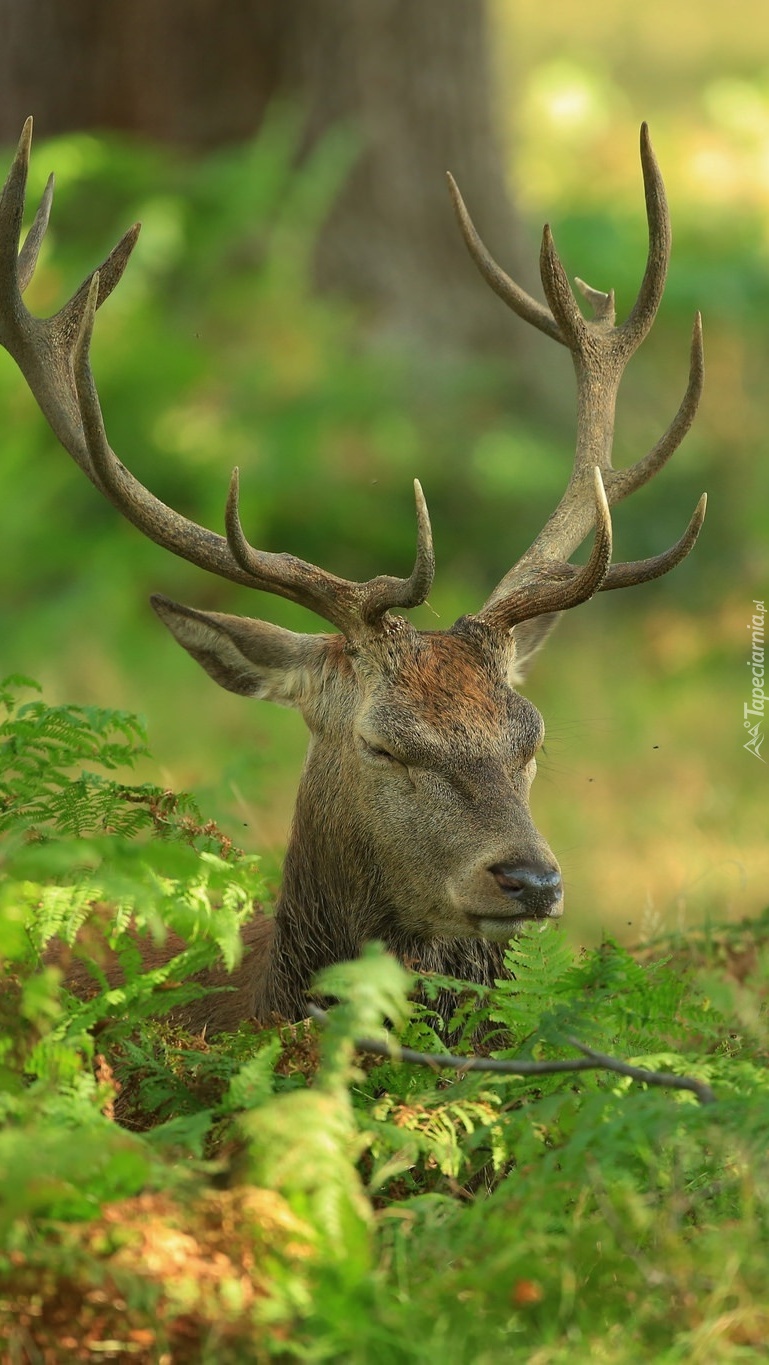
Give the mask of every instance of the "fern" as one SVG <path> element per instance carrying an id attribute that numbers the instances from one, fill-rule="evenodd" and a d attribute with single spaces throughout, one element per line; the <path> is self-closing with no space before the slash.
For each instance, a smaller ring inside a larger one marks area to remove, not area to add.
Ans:
<path id="1" fill-rule="evenodd" d="M 486 1150 L 490 1145 L 494 1170 L 498 1170 L 509 1157 L 501 1136 L 499 1116 L 501 1095 L 485 1086 L 483 1094 L 461 1094 L 461 1086 L 452 1086 L 448 1094 L 439 1092 L 420 1096 L 419 1101 L 404 1101 L 388 1093 L 374 1104 L 371 1114 L 377 1125 L 373 1154 L 380 1157 L 388 1148 L 395 1151 L 410 1146 L 445 1176 L 454 1177 L 469 1173 L 477 1163 L 476 1150 L 480 1148 L 486 1157 Z M 381 1168 L 371 1180 L 372 1185 L 382 1184 L 385 1174 Z M 407 1165 L 416 1164 L 413 1155 Z"/>
<path id="2" fill-rule="evenodd" d="M 52 707 L 41 701 L 19 703 L 18 692 L 22 689 L 41 689 L 33 681 L 14 675 L 0 682 L 0 833 L 47 839 L 62 834 L 80 838 L 91 834 L 110 833 L 132 838 L 144 831 L 163 837 L 181 837 L 199 847 L 230 851 L 231 843 L 210 824 L 203 826 L 196 802 L 186 794 L 179 795 L 150 784 L 131 785 L 104 777 L 104 773 L 78 767 L 85 762 L 110 771 L 133 766 L 148 755 L 145 727 L 139 718 L 124 711 L 69 705 Z"/>
<path id="3" fill-rule="evenodd" d="M 256 861 L 237 854 L 196 812 L 159 788 L 120 785 L 108 763 L 143 743 L 139 729 L 102 713 L 93 725 L 76 707 L 26 712 L 12 685 L 0 690 L 5 709 L 0 898 L 0 951 L 8 980 L 0 998 L 0 1274 L 12 1274 L 18 1301 L 50 1302 L 49 1284 L 79 1265 L 89 1291 L 126 1273 L 105 1212 L 121 1226 L 132 1201 L 177 1239 L 182 1209 L 212 1209 L 211 1174 L 238 1180 L 222 1237 L 254 1243 L 239 1207 L 263 1196 L 302 1232 L 302 1251 L 289 1270 L 268 1248 L 263 1260 L 280 1291 L 270 1300 L 277 1353 L 321 1360 L 532 1359 L 552 1337 L 553 1358 L 662 1359 L 671 1340 L 678 1358 L 702 1357 L 700 1329 L 733 1322 L 738 1345 L 751 1332 L 765 1351 L 763 1299 L 769 1228 L 769 1081 L 766 1068 L 767 955 L 760 926 L 754 933 L 751 974 L 729 984 L 708 959 L 699 978 L 674 944 L 646 963 L 612 942 L 578 954 L 558 930 L 531 928 L 509 947 L 506 976 L 488 988 L 429 977 L 423 984 L 427 1004 L 406 1005 L 411 979 L 393 959 L 373 948 L 359 961 L 330 968 L 315 988 L 338 999 L 323 1025 L 261 1033 L 248 1026 L 211 1044 L 169 1025 L 162 1013 L 201 989 L 189 977 L 213 958 L 237 959 L 239 926 L 263 891 Z M 358 1055 L 355 1039 L 393 1036 L 429 1055 L 447 1047 L 429 993 L 458 992 L 451 1049 L 525 1059 L 567 1055 L 572 1037 L 639 1064 L 692 1073 L 712 1084 L 719 1103 L 702 1108 L 687 1094 L 663 1092 L 609 1072 L 524 1077 L 453 1075 Z M 86 1002 L 63 997 L 56 973 L 39 966 L 40 950 L 52 935 L 72 943 L 80 931 L 113 946 L 123 965 L 124 985 L 110 990 L 93 960 L 96 997 Z M 145 974 L 129 920 L 138 935 L 178 930 L 186 946 L 167 965 Z M 230 1358 L 215 1312 L 210 1331 L 225 1359 L 247 1356 L 258 1317 L 248 1317 Z M 208 1265 L 211 1227 L 200 1213 L 198 1265 Z M 611 1353 L 612 1334 L 630 1322 L 633 1340 Z M 126 1319 L 133 1324 L 134 1302 L 126 1292 Z M 134 1271 L 129 1293 L 146 1292 Z M 719 962 L 732 951 L 721 934 Z M 141 815 L 121 827 L 121 810 Z"/>
<path id="4" fill-rule="evenodd" d="M 497 981 L 491 997 L 490 1020 L 504 1026 L 512 1041 L 498 1055 L 515 1055 L 524 1043 L 528 1044 L 526 1051 L 531 1053 L 536 1049 L 560 1047 L 570 1035 L 584 1033 L 587 1011 L 580 994 L 575 993 L 573 976 L 575 961 L 574 950 L 565 937 L 551 926 L 534 925 L 527 927 L 506 949 L 504 961 L 511 977 Z"/>
<path id="5" fill-rule="evenodd" d="M 0 732 L 4 763 L 0 804 L 0 949 L 11 989 L 0 997 L 0 1064 L 5 1061 L 8 1082 L 25 1071 L 54 1086 L 80 1073 L 94 1053 L 88 1030 L 109 1020 L 113 1040 L 136 1026 L 137 1022 L 198 998 L 203 988 L 189 978 L 220 959 L 232 970 L 240 956 L 240 925 L 251 916 L 254 899 L 265 896 L 257 859 L 244 857 L 210 824 L 203 824 L 193 802 L 149 785 L 131 787 L 91 770 L 71 776 L 72 767 L 84 759 L 108 769 L 134 761 L 146 752 L 143 728 L 133 716 L 94 708 L 48 707 L 41 701 L 19 704 L 17 694 L 23 679 L 7 679 L 0 687 L 0 701 L 5 713 Z M 40 955 L 53 937 L 78 948 L 94 980 L 94 998 L 63 1005 L 56 971 L 39 969 Z M 180 935 L 187 946 L 154 971 L 145 971 L 135 934 L 163 938 L 170 928 Z M 124 984 L 110 989 L 100 966 L 101 944 L 117 953 Z M 14 1012 L 27 1021 L 23 1034 L 14 1025 Z M 90 954 L 83 947 L 85 931 L 91 943 Z"/>
<path id="6" fill-rule="evenodd" d="M 138 718 L 124 712 L 77 706 L 50 706 L 41 701 L 19 703 L 14 691 L 21 686 L 38 689 L 37 684 L 17 678 L 7 678 L 0 685 L 0 707 L 3 713 L 0 723 L 0 830 L 12 828 L 15 824 L 49 820 L 57 824 L 55 808 L 49 810 L 49 803 L 68 791 L 72 782 L 71 769 L 81 762 L 94 762 L 107 769 L 134 765 L 139 758 L 147 755 L 145 730 Z M 89 780 L 84 773 L 80 782 Z"/>

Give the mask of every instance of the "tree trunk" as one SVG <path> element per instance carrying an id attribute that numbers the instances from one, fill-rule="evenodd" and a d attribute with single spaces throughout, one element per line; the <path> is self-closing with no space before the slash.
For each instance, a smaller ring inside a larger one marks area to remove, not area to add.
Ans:
<path id="1" fill-rule="evenodd" d="M 510 272 L 526 283 L 532 272 L 519 269 L 521 233 L 506 191 L 502 155 L 495 125 L 485 6 L 448 0 L 163 0 L 134 0 L 128 5 L 91 0 L 0 0 L 0 138 L 13 142 L 27 113 L 34 112 L 38 136 L 85 128 L 123 130 L 201 151 L 253 135 L 274 98 L 294 102 L 303 111 L 305 151 L 341 121 L 360 142 L 357 160 L 319 241 L 317 258 L 318 280 L 363 302 L 377 330 L 454 350 L 516 350 L 520 361 L 528 349 L 502 307 L 480 281 L 464 252 L 448 199 L 443 172 L 451 168 L 485 239 Z"/>
<path id="2" fill-rule="evenodd" d="M 357 0 L 306 0 L 286 69 L 289 90 L 304 101 L 310 142 L 335 123 L 346 123 L 360 137 L 361 153 L 319 246 L 319 278 L 376 304 L 385 327 L 447 343 L 458 342 L 468 348 L 510 347 L 515 332 L 502 306 L 480 281 L 460 239 L 446 188 L 445 172 L 451 169 L 485 238 L 516 276 L 521 255 L 519 226 L 506 192 L 503 162 L 495 120 L 485 12 L 480 4 L 453 4 L 443 0 L 380 0 L 362 4 Z"/>

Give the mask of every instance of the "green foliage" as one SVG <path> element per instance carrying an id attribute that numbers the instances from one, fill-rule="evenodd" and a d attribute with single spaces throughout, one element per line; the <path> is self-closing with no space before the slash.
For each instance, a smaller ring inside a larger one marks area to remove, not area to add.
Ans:
<path id="1" fill-rule="evenodd" d="M 617 1360 L 689 1358 L 686 1352 L 713 1330 L 719 1359 L 731 1359 L 729 1342 L 745 1344 L 747 1358 L 760 1357 L 761 1254 L 767 1238 L 766 1157 L 761 1133 L 769 1119 L 769 1091 L 762 1055 L 766 1044 L 765 949 L 753 972 L 756 1033 L 734 1045 L 734 988 L 722 977 L 724 1014 L 710 1004 L 680 961 L 658 959 L 643 965 L 615 944 L 575 957 L 558 933 L 531 930 L 513 944 L 507 959 L 517 976 L 471 996 L 456 1016 L 470 1038 L 494 1023 L 510 1045 L 493 1049 L 493 1056 L 542 1059 L 568 1055 L 570 1035 L 640 1065 L 685 1071 L 712 1082 L 719 1098 L 713 1111 L 600 1071 L 573 1077 L 503 1078 L 469 1074 L 450 1083 L 387 1063 L 368 1074 L 366 1123 L 376 1119 L 374 1151 L 405 1220 L 382 1222 L 383 1235 L 409 1305 L 403 1319 L 434 1323 L 428 1349 L 454 1360 L 528 1359 L 537 1348 L 546 1361 L 582 1357 Z M 734 1256 L 722 1288 L 723 1261 L 717 1252 L 719 1227 L 728 1227 Z M 416 1345 L 403 1359 L 428 1359 Z M 724 1304 L 730 1311 L 716 1327 L 713 1318 Z M 400 1170 L 386 1166 L 399 1153 Z M 437 1281 L 428 1268 L 442 1265 Z M 456 1200 L 458 1179 L 465 1199 Z"/>
<path id="2" fill-rule="evenodd" d="M 191 797 L 178 795 L 149 784 L 127 786 L 89 769 L 74 776 L 72 770 L 85 761 L 109 770 L 134 766 L 139 758 L 147 756 L 145 725 L 131 713 L 92 707 L 48 705 L 41 701 L 19 704 L 18 689 L 40 689 L 36 683 L 15 674 L 0 682 L 0 834 L 14 832 L 45 841 L 55 832 L 79 838 L 103 832 L 129 838 L 146 829 L 165 837 L 186 837 L 190 843 L 204 847 L 217 847 L 214 831 L 202 829 L 199 810 Z"/>
<path id="3" fill-rule="evenodd" d="M 320 1036 L 313 1026 L 193 1039 L 166 1017 L 201 989 L 189 977 L 212 960 L 237 961 L 239 927 L 264 889 L 254 861 L 240 857 L 189 797 L 124 777 L 147 754 L 143 727 L 127 713 L 22 701 L 12 678 L 0 695 L 0 1185 L 0 1338 L 15 1357 L 62 1358 L 75 1332 L 90 1357 L 248 1359 L 495 1365 L 499 1362 L 764 1360 L 769 1216 L 766 922 L 670 940 L 640 960 L 611 941 L 577 955 L 559 932 L 528 933 L 509 948 L 511 976 L 485 991 L 462 984 L 450 1046 L 528 1062 L 575 1055 L 571 1038 L 642 1065 L 706 1078 L 719 1098 L 711 1107 L 601 1071 L 535 1078 L 444 1073 L 356 1057 L 353 1039 L 395 1023 L 401 1042 L 429 1054 L 447 1050 L 429 998 L 456 983 L 428 980 L 407 1022 L 403 973 L 380 953 L 333 969 L 320 985 L 339 1000 Z M 236 458 L 245 466 L 244 518 L 254 542 L 299 552 L 355 577 L 411 561 L 410 476 L 424 478 L 441 540 L 440 604 L 445 617 L 478 601 L 560 487 L 570 422 L 528 422 L 505 373 L 365 347 L 350 309 L 310 295 L 309 267 L 316 230 L 350 159 L 346 139 L 331 140 L 294 178 L 298 126 L 283 113 L 255 143 L 196 164 L 159 152 L 74 134 L 35 154 L 31 199 L 54 164 L 62 188 L 29 306 L 49 314 L 136 215 L 145 221 L 140 251 L 97 327 L 95 363 L 113 444 L 157 494 L 213 526 L 220 524 L 226 473 Z M 705 413 L 674 465 L 622 519 L 623 555 L 647 555 L 678 536 L 690 509 L 692 466 L 705 469 L 719 520 L 689 567 L 654 591 L 701 596 L 704 623 L 659 615 L 645 671 L 603 683 L 607 662 L 642 650 L 636 619 L 616 625 L 605 648 L 586 638 L 568 692 L 585 691 L 589 715 L 607 712 L 612 688 L 626 689 L 613 731 L 589 736 L 595 757 L 648 733 L 650 710 L 684 678 L 670 730 L 709 736 L 719 782 L 695 790 L 707 841 L 731 826 L 733 798 L 752 778 L 724 776 L 736 741 L 693 685 L 706 673 L 720 699 L 735 673 L 720 638 L 741 638 L 759 572 L 768 463 L 759 460 L 766 291 L 758 210 L 690 204 L 667 147 L 662 160 L 676 203 L 677 246 L 653 378 L 643 358 L 623 391 L 618 448 L 630 457 L 652 444 L 677 401 L 692 309 L 707 304 L 710 377 Z M 144 627 L 144 589 L 190 581 L 115 519 L 57 451 L 4 360 L 0 535 L 8 580 L 26 585 L 5 607 L 5 651 L 89 689 L 121 672 L 142 677 L 143 699 L 154 685 L 157 637 Z M 624 131 L 586 190 L 584 127 L 557 158 L 523 147 L 523 188 L 532 157 L 557 194 L 558 242 L 568 268 L 630 300 L 643 253 L 636 165 L 605 202 L 626 159 Z M 170 652 L 163 671 L 164 738 L 187 750 L 202 704 Z M 69 945 L 86 930 L 95 996 L 73 1000 L 40 953 L 53 934 Z M 178 930 L 187 946 L 162 968 L 143 974 L 128 922 L 141 937 Z M 239 774 L 243 732 L 228 718 L 206 741 Z M 735 611 L 717 617 L 729 568 L 749 578 Z M 101 945 L 118 952 L 125 984 L 106 986 Z M 571 782 L 568 820 L 596 821 Z M 654 786 L 658 779 L 619 769 L 618 789 Z M 559 12 L 540 42 L 570 42 Z M 765 842 L 763 805 L 754 782 L 757 841 Z M 672 809 L 650 815 L 656 847 Z M 273 618 L 296 624 L 294 608 L 272 601 Z M 232 607 L 230 590 L 217 584 L 215 606 Z M 558 844 L 584 843 L 570 825 Z"/>
<path id="4" fill-rule="evenodd" d="M 41 701 L 19 705 L 17 691 L 27 681 L 8 678 L 1 689 L 5 716 L 0 732 L 4 760 L 0 830 L 0 954 L 5 980 L 0 1009 L 0 1109 L 8 1124 L 0 1163 L 15 1191 L 9 1210 L 25 1199 L 17 1171 L 28 1156 L 32 1130 L 51 1180 L 32 1176 L 32 1209 L 53 1215 L 62 1208 L 92 1209 L 127 1187 L 141 1188 L 147 1180 L 148 1156 L 100 1114 L 113 1092 L 90 1077 L 95 1045 L 88 1030 L 99 1023 L 103 1042 L 130 1034 L 139 1019 L 165 1014 L 201 993 L 189 976 L 220 959 L 231 969 L 240 958 L 240 926 L 252 913 L 253 898 L 265 892 L 254 859 L 241 856 L 210 824 L 202 826 L 194 803 L 152 786 L 131 787 L 90 769 L 77 771 L 82 760 L 109 771 L 145 752 L 143 729 L 135 717 L 91 708 L 50 707 Z M 52 938 L 72 946 L 85 925 L 88 929 L 93 990 L 90 1000 L 66 1000 L 61 993 L 61 972 L 52 965 L 41 965 L 41 955 Z M 130 924 L 137 935 L 162 939 L 172 928 L 186 944 L 161 967 L 144 970 L 136 940 L 124 932 Z M 103 1149 L 103 1161 L 93 1163 L 105 1176 L 84 1193 L 82 1171 L 88 1170 L 90 1145 Z M 100 963 L 109 949 L 117 953 L 124 979 L 120 986 L 109 986 Z M 64 1140 L 60 1125 L 83 1131 L 81 1143 Z M 130 819 L 120 819 L 121 802 L 126 802 Z M 74 1164 L 67 1177 L 68 1151 Z"/>
<path id="5" fill-rule="evenodd" d="M 201 989 L 188 978 L 219 954 L 229 966 L 237 960 L 237 932 L 260 889 L 252 861 L 228 849 L 209 850 L 214 832 L 169 801 L 163 824 L 150 820 L 131 837 L 106 833 L 87 792 L 99 775 L 106 798 L 114 779 L 78 765 L 109 766 L 145 744 L 133 717 L 18 702 L 18 682 L 4 684 L 6 753 L 0 887 L 0 946 L 6 978 L 0 1021 L 0 1327 L 16 1351 L 19 1321 L 28 1320 L 37 1350 L 60 1351 L 63 1335 L 97 1352 L 105 1339 L 145 1344 L 149 1360 L 189 1339 L 216 1340 L 216 1361 L 284 1357 L 330 1362 L 525 1361 L 762 1358 L 767 1327 L 763 1288 L 769 1237 L 766 925 L 669 941 L 642 961 L 611 941 L 577 954 L 555 928 L 532 927 L 508 946 L 505 976 L 488 989 L 430 977 L 420 983 L 425 1004 L 408 1004 L 412 976 L 377 947 L 322 974 L 317 989 L 337 1000 L 324 1022 L 195 1039 L 167 1020 L 168 1008 Z M 427 1053 L 453 1050 L 527 1062 L 574 1056 L 573 1039 L 643 1067 L 693 1075 L 713 1085 L 718 1102 L 703 1108 L 691 1093 L 656 1089 L 605 1070 L 531 1076 L 444 1072 L 359 1055 L 354 1040 L 392 1036 Z M 87 1003 L 63 994 L 57 969 L 40 965 L 40 950 L 53 933 L 70 944 L 87 925 L 97 994 Z M 138 934 L 177 929 L 188 944 L 165 967 L 142 973 L 128 922 Z M 126 983 L 115 990 L 101 978 L 98 944 L 103 939 L 119 952 Z M 458 1005 L 445 1033 L 431 1006 L 432 995 L 455 989 Z M 56 1312 L 62 1294 L 70 1306 L 66 1332 Z M 117 1305 L 93 1318 L 92 1302 Z"/>

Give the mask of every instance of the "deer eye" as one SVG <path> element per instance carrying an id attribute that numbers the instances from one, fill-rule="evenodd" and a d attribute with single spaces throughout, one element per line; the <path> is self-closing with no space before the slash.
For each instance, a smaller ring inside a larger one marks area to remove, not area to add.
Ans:
<path id="1" fill-rule="evenodd" d="M 368 740 L 360 736 L 361 743 L 364 751 L 367 755 L 395 763 L 400 762 L 392 752 L 382 745 Z"/>

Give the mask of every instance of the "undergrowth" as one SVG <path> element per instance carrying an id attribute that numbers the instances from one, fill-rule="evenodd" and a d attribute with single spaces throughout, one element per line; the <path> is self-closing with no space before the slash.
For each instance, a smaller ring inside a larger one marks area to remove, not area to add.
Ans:
<path id="1" fill-rule="evenodd" d="M 0 1024 L 0 1325 L 8 1361 L 82 1360 L 428 1362 L 688 1361 L 763 1360 L 769 1319 L 765 1290 L 769 1197 L 765 923 L 693 934 L 634 955 L 612 943 L 577 954 L 556 929 L 527 931 L 507 949 L 508 978 L 488 989 L 425 978 L 419 1006 L 409 1001 L 415 978 L 373 945 L 361 960 L 328 969 L 318 985 L 336 1001 L 325 1022 L 242 1028 L 213 1039 L 185 1034 L 168 1014 L 202 988 L 189 978 L 204 965 L 238 961 L 240 927 L 265 893 L 256 863 L 226 841 L 185 796 L 118 782 L 108 774 L 146 751 L 140 723 L 121 713 L 21 701 L 22 679 L 2 685 L 0 812 L 0 948 L 4 977 Z M 429 998 L 447 987 L 457 992 L 451 1049 L 522 1061 L 575 1057 L 573 1040 L 648 1068 L 695 1076 L 713 1087 L 717 1102 L 703 1107 L 691 1093 L 654 1088 L 603 1070 L 531 1076 L 447 1072 L 361 1054 L 356 1038 L 393 1039 L 428 1056 L 446 1052 L 447 1040 Z M 92 957 L 94 994 L 86 1003 L 69 995 L 44 951 L 53 936 Z M 164 968 L 145 974 L 129 921 L 139 938 L 177 931 L 186 946 Z M 119 954 L 125 984 L 111 989 L 98 964 L 104 942 Z"/>

